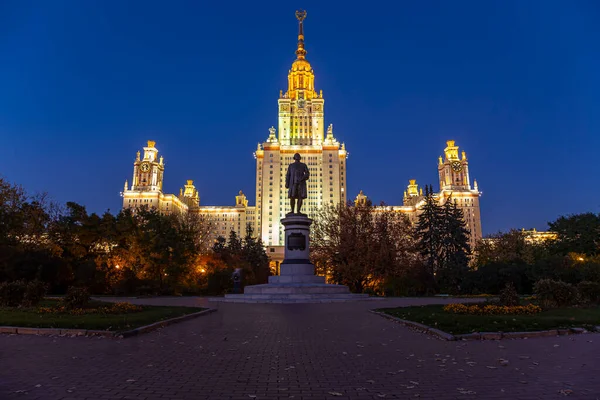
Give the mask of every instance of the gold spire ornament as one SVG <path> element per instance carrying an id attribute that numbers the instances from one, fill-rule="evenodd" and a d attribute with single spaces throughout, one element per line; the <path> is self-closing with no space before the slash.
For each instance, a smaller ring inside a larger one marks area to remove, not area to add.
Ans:
<path id="1" fill-rule="evenodd" d="M 298 10 L 295 14 L 299 22 L 298 46 L 296 53 L 298 59 L 304 59 L 306 55 L 306 51 L 304 48 L 303 22 L 307 14 L 305 10 Z"/>
<path id="2" fill-rule="evenodd" d="M 288 75 L 288 90 L 283 97 L 295 100 L 303 99 L 302 103 L 306 100 L 317 98 L 317 94 L 314 88 L 314 73 L 310 64 L 306 59 L 307 52 L 305 49 L 303 22 L 306 18 L 307 14 L 305 10 L 298 10 L 295 14 L 296 18 L 299 22 L 299 27 L 297 49 L 295 52 L 296 56 L 296 60 L 292 63 L 292 67 Z"/>

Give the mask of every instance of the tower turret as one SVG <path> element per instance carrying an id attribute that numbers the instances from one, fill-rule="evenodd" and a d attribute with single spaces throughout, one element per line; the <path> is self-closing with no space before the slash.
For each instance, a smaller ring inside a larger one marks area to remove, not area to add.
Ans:
<path id="1" fill-rule="evenodd" d="M 158 150 L 155 146 L 155 141 L 149 140 L 147 142 L 147 146 L 143 148 L 144 151 L 143 158 L 140 157 L 140 152 L 136 152 L 136 159 L 134 163 L 133 181 L 131 190 L 137 191 L 158 192 L 162 191 L 164 168 L 163 158 L 158 159 Z"/>

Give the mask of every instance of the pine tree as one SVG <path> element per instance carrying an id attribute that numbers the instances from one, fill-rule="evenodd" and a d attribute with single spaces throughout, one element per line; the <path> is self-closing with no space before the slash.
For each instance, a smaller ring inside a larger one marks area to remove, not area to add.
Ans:
<path id="1" fill-rule="evenodd" d="M 466 228 L 462 211 L 450 197 L 443 206 L 441 231 L 442 241 L 440 256 L 441 263 L 438 278 L 441 287 L 450 292 L 458 292 L 463 278 L 467 272 L 470 252 L 469 239 L 469 232 Z"/>
<path id="2" fill-rule="evenodd" d="M 231 230 L 229 236 L 227 247 L 230 252 L 235 255 L 239 255 L 241 253 L 242 249 L 242 241 L 238 236 L 235 231 Z"/>
<path id="3" fill-rule="evenodd" d="M 426 186 L 424 199 L 425 203 L 422 208 L 418 218 L 418 222 L 416 226 L 415 235 L 418 240 L 418 250 L 425 260 L 429 275 L 434 277 L 441 264 L 440 254 L 442 245 L 442 209 L 438 204 L 433 192 L 431 186 Z"/>
<path id="4" fill-rule="evenodd" d="M 218 236 L 212 247 L 212 251 L 220 255 L 225 252 L 227 244 L 227 243 L 226 239 L 222 236 Z"/>
<path id="5" fill-rule="evenodd" d="M 249 266 L 254 276 L 254 283 L 267 283 L 268 277 L 270 275 L 269 260 L 261 239 L 254 238 L 252 225 L 248 224 L 246 228 L 246 235 L 243 241 L 242 257 Z"/>

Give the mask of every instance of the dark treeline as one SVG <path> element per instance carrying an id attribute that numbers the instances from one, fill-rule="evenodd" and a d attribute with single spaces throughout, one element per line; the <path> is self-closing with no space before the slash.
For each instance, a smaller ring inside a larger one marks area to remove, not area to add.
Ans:
<path id="1" fill-rule="evenodd" d="M 268 261 L 261 242 L 252 238 L 252 230 L 243 241 L 231 236 L 230 242 L 220 240 L 215 252 L 208 241 L 211 225 L 203 217 L 196 214 L 178 214 L 164 215 L 152 209 L 140 208 L 134 213 L 126 209 L 115 215 L 107 212 L 102 215 L 89 214 L 83 206 L 69 201 L 63 208 L 54 204 L 45 196 L 28 196 L 22 188 L 0 179 L 0 282 L 39 280 L 46 283 L 50 293 L 64 293 L 70 286 L 82 286 L 97 294 L 173 294 L 194 293 L 221 294 L 229 285 L 218 283 L 235 268 L 243 268 L 250 283 L 266 283 L 268 272 Z"/>
<path id="2" fill-rule="evenodd" d="M 164 215 L 152 209 L 142 208 L 133 213 L 126 209 L 114 215 L 109 212 L 99 215 L 87 212 L 84 206 L 71 202 L 62 207 L 53 203 L 44 195 L 30 196 L 20 187 L 0 179 L 0 282 L 41 281 L 47 285 L 50 293 L 65 293 L 70 286 L 81 286 L 96 294 L 221 294 L 232 290 L 232 273 L 237 267 L 243 270 L 244 284 L 265 283 L 271 272 L 265 248 L 249 226 L 243 238 L 231 232 L 228 238 L 220 238 L 214 243 L 209 242 L 211 224 L 198 214 Z M 510 281 L 520 293 L 531 293 L 536 282 L 544 278 L 571 284 L 600 282 L 600 215 L 589 213 L 558 218 L 548 226 L 557 236 L 555 240 L 535 242 L 519 231 L 495 234 L 471 250 L 461 211 L 452 200 L 440 206 L 431 189 L 426 187 L 423 209 L 414 227 L 405 215 L 383 205 L 338 205 L 322 209 L 316 217 L 311 232 L 311 256 L 319 274 L 327 276 L 330 282 L 348 285 L 352 291 L 388 295 L 421 295 L 439 293 L 460 294 L 499 293 Z"/>
<path id="3" fill-rule="evenodd" d="M 590 213 L 561 217 L 549 224 L 549 229 L 557 234 L 556 239 L 543 242 L 533 241 L 521 231 L 495 234 L 479 242 L 475 249 L 470 249 L 462 212 L 452 200 L 440 206 L 431 189 L 426 187 L 425 201 L 416 225 L 412 226 L 404 215 L 383 205 L 375 206 L 368 202 L 364 205 L 354 206 L 350 204 L 330 207 L 321 211 L 312 231 L 312 258 L 321 274 L 327 274 L 331 282 L 348 285 L 356 292 L 362 291 L 388 295 L 425 295 L 438 293 L 459 294 L 498 294 L 511 282 L 520 293 L 532 293 L 536 281 L 547 279 L 574 285 L 581 284 L 600 283 L 600 215 Z"/>

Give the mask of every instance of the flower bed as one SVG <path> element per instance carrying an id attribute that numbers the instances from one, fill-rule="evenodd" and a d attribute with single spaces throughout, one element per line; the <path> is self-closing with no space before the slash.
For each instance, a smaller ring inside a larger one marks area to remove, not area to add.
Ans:
<path id="1" fill-rule="evenodd" d="M 56 299 L 44 299 L 38 307 L 0 307 L 0 320 L 5 327 L 39 328 L 68 329 L 91 330 L 126 331 L 156 323 L 162 321 L 197 313 L 206 309 L 205 308 L 191 307 L 135 305 L 128 303 L 112 303 L 93 300 L 83 307 L 68 308 L 62 300 Z"/>
<path id="2" fill-rule="evenodd" d="M 529 315 L 539 313 L 542 311 L 541 307 L 533 304 L 528 304 L 524 306 L 507 306 L 479 304 L 474 304 L 470 305 L 457 303 L 453 303 L 444 306 L 443 309 L 445 312 L 457 314 L 480 315 Z"/>
<path id="3" fill-rule="evenodd" d="M 137 312 L 142 312 L 143 307 L 124 302 L 120 302 L 104 306 L 100 306 L 91 308 L 77 308 L 69 309 L 63 305 L 59 305 L 52 307 L 40 307 L 37 309 L 37 313 L 42 314 L 61 314 L 76 315 L 99 314 L 125 314 Z"/>

